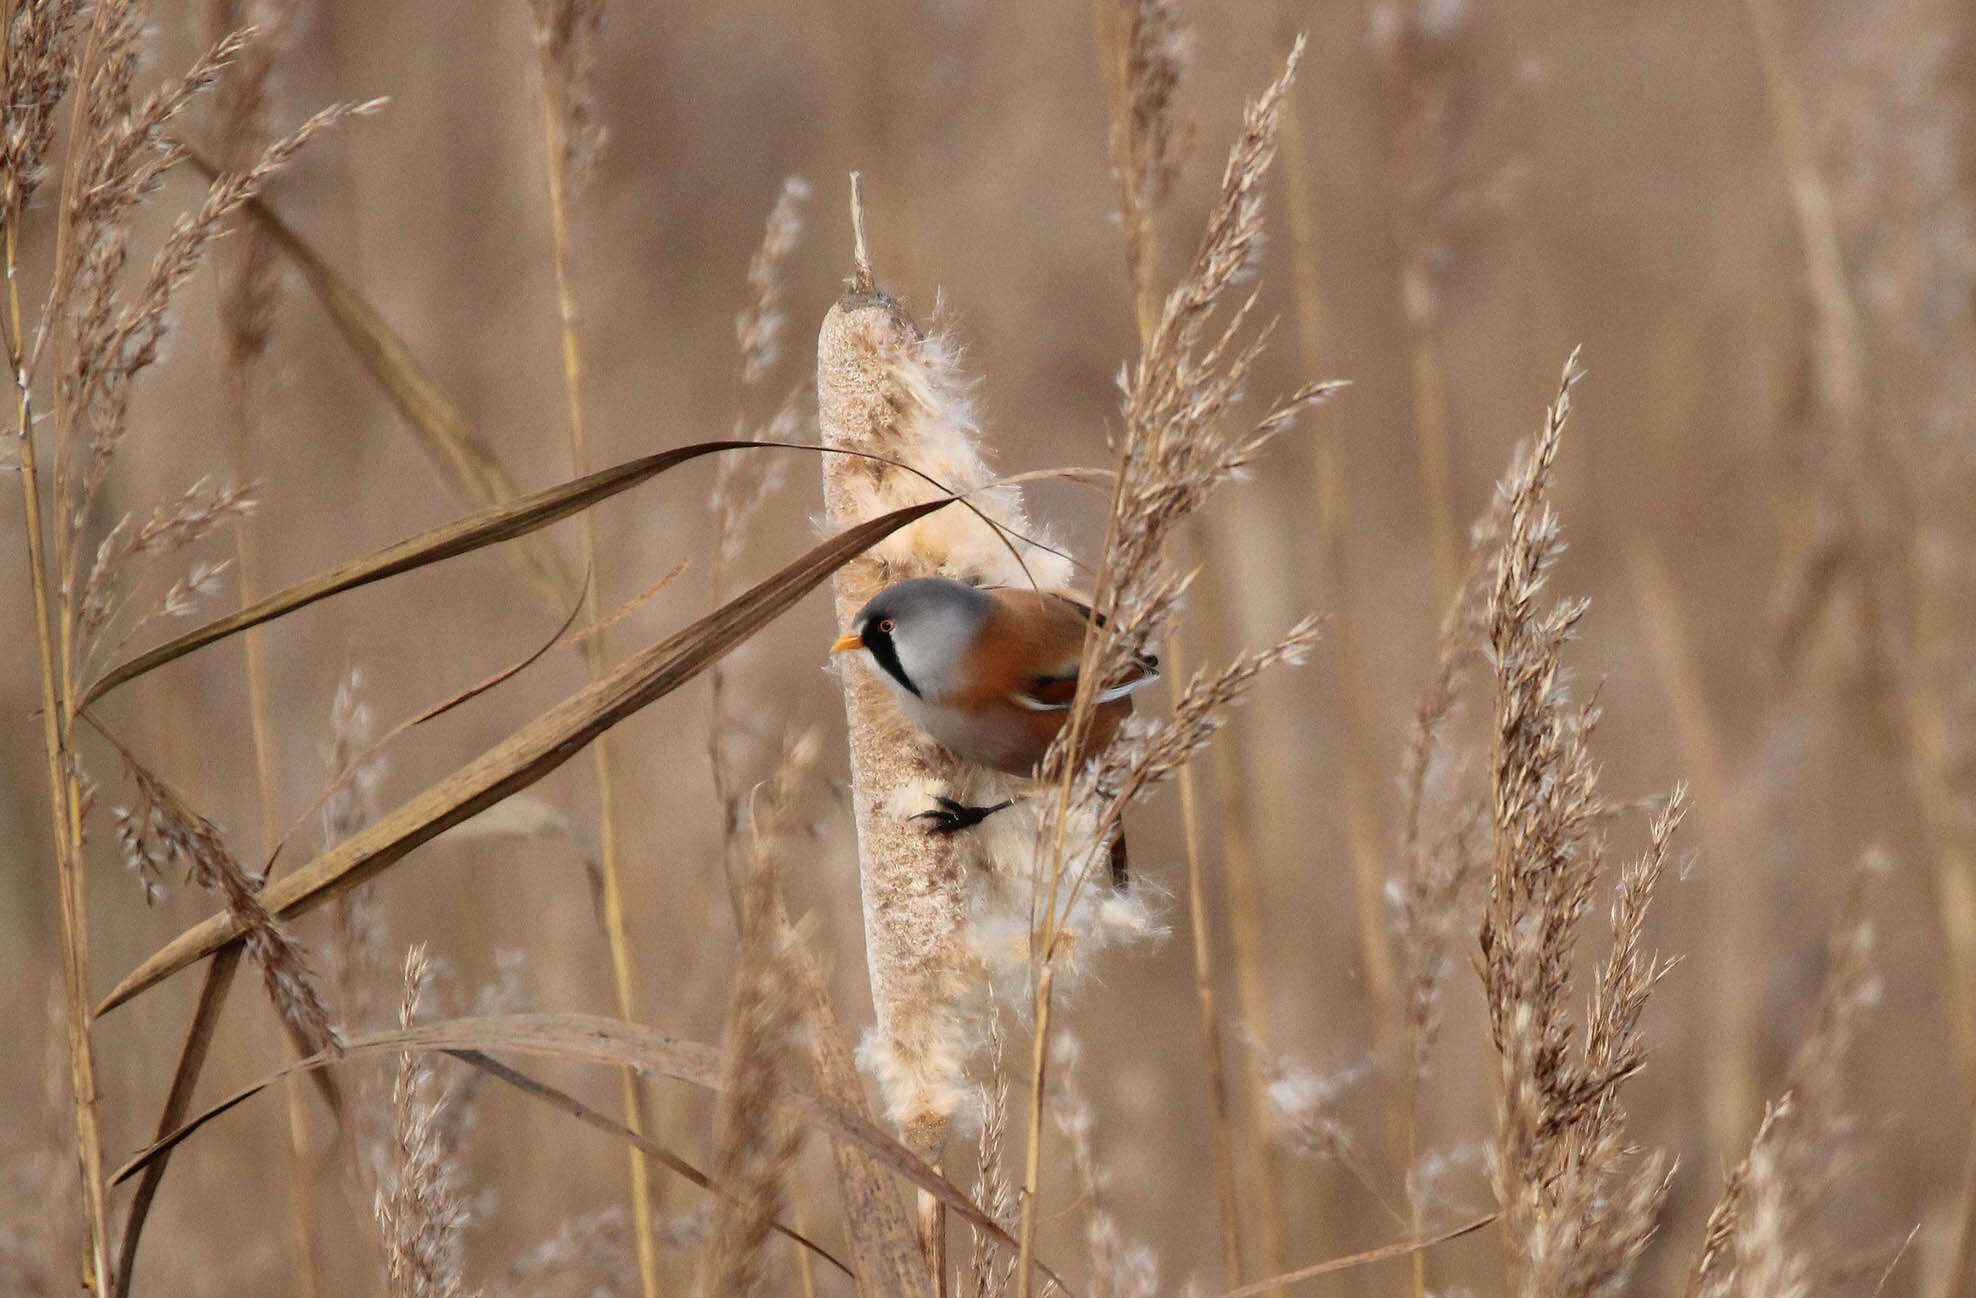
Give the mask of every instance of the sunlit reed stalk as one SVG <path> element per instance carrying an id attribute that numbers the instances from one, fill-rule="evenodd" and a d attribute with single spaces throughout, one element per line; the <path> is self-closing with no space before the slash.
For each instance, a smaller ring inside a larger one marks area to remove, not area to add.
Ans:
<path id="1" fill-rule="evenodd" d="M 250 219 L 234 218 L 231 253 L 221 268 L 219 327 L 222 341 L 223 393 L 232 436 L 233 473 L 237 483 L 253 480 L 253 374 L 266 353 L 278 287 L 271 248 L 262 229 Z M 207 35 L 213 41 L 251 25 L 256 37 L 219 76 L 216 89 L 221 125 L 220 163 L 228 170 L 244 170 L 267 141 L 265 102 L 272 68 L 285 51 L 294 14 L 293 3 L 215 0 L 208 12 Z M 320 1253 L 317 1235 L 313 1153 L 304 1101 L 304 1079 L 291 1076 L 282 1083 L 288 1124 L 288 1169 L 297 1252 L 297 1284 L 303 1298 L 319 1293 Z M 256 628 L 243 637 L 249 719 L 255 770 L 263 856 L 272 856 L 277 832 L 277 782 L 264 634 Z M 244 607 L 259 595 L 259 561 L 254 532 L 245 515 L 235 515 L 232 528 L 240 601 Z"/>
<path id="2" fill-rule="evenodd" d="M 89 84 L 98 40 L 95 28 L 112 19 L 111 6 L 98 6 L 87 52 L 77 61 L 70 29 L 81 7 L 20 5 L 9 12 L 5 41 L 7 99 L 18 132 L 8 132 L 4 181 L 5 266 L 8 296 L 6 344 L 10 379 L 15 390 L 17 442 L 41 692 L 40 706 L 62 931 L 66 1027 L 83 1227 L 82 1284 L 93 1293 L 103 1293 L 109 1275 L 107 1225 L 95 1061 L 91 1030 L 87 904 L 82 869 L 79 795 L 68 745 L 61 660 L 67 637 L 53 634 L 57 618 L 66 626 L 70 612 L 65 598 L 59 610 L 50 604 L 50 563 L 59 566 L 67 550 L 58 536 L 51 555 L 49 530 L 42 514 L 27 344 L 21 308 L 18 257 L 19 229 L 52 136 L 54 110 L 76 81 Z M 71 110 L 71 140 L 80 140 L 81 94 Z M 67 229 L 71 204 L 63 202 L 58 220 L 58 240 Z"/>
<path id="3" fill-rule="evenodd" d="M 1149 347 L 1160 314 L 1159 265 L 1160 232 L 1165 200 L 1179 169 L 1177 95 L 1183 72 L 1183 35 L 1166 0 L 1100 0 L 1093 9 L 1097 41 L 1111 107 L 1111 149 L 1118 188 L 1139 347 Z M 1215 998 L 1215 966 L 1204 876 L 1199 799 L 1191 765 L 1177 772 L 1196 998 L 1207 1087 L 1225 1282 L 1233 1286 L 1242 1280 L 1241 1230 L 1226 1077 Z M 1170 696 L 1177 702 L 1185 680 L 1185 660 L 1177 625 L 1164 638 L 1164 662 Z M 1197 527 L 1192 534 L 1205 570 L 1211 567 L 1207 533 Z M 1202 586 L 1218 580 L 1213 571 L 1203 571 Z M 1224 796 L 1224 822 L 1231 814 Z"/>
<path id="4" fill-rule="evenodd" d="M 1281 77 L 1250 105 L 1224 171 L 1218 200 L 1190 269 L 1166 299 L 1149 344 L 1123 378 L 1124 428 L 1118 439 L 1118 465 L 1075 701 L 1042 769 L 1056 784 L 1038 848 L 1048 886 L 1037 888 L 1031 919 L 1032 1004 L 1039 1039 L 1032 1066 L 1018 1288 L 1019 1298 L 1030 1293 L 1046 1052 L 1042 1051 L 1058 962 L 1066 954 L 1066 918 L 1091 889 L 1099 853 L 1137 792 L 1176 773 L 1209 740 L 1225 711 L 1260 672 L 1277 661 L 1298 661 L 1315 634 L 1302 623 L 1274 647 L 1193 678 L 1166 721 L 1079 766 L 1097 696 L 1163 639 L 1189 582 L 1165 562 L 1169 535 L 1199 508 L 1210 490 L 1256 456 L 1305 407 L 1322 399 L 1335 385 L 1311 384 L 1277 403 L 1247 432 L 1230 432 L 1220 426 L 1262 347 L 1261 337 L 1238 343 L 1253 295 L 1215 321 L 1221 294 L 1254 257 L 1261 232 L 1261 181 L 1271 160 L 1281 103 L 1304 47 L 1298 40 Z M 1074 832 L 1068 820 L 1074 808 L 1098 807 L 1095 833 Z"/>
<path id="5" fill-rule="evenodd" d="M 602 0 L 531 0 L 540 83 L 547 184 L 571 470 L 578 477 L 591 469 L 582 391 L 584 374 L 577 302 L 571 272 L 571 195 L 587 169 L 599 139 L 590 100 L 589 73 L 603 10 Z M 627 1021 L 638 1022 L 635 963 L 625 914 L 615 744 L 605 735 L 591 747 L 598 802 L 599 863 L 603 916 L 617 1013 Z M 628 1154 L 636 1252 L 644 1298 L 659 1298 L 660 1284 L 655 1228 L 656 1192 L 645 1152 L 633 1146 Z M 595 513 L 584 510 L 579 523 L 583 566 L 590 578 L 584 592 L 584 617 L 595 621 L 600 584 Z M 650 1092 L 640 1074 L 628 1068 L 621 1075 L 621 1098 L 627 1126 L 642 1136 L 651 1130 Z M 610 669 L 608 635 L 599 633 L 583 641 L 590 678 L 596 681 Z"/>
<path id="6" fill-rule="evenodd" d="M 49 631 L 51 612 L 47 586 L 47 543 L 40 506 L 30 398 L 19 346 L 19 308 L 15 256 L 16 211 L 8 213 L 7 242 L 10 330 L 8 345 L 10 369 L 15 376 L 19 464 L 41 686 L 41 707 L 63 943 L 66 1016 L 85 1247 L 84 1287 L 98 1293 L 109 1273 L 105 1224 L 106 1218 L 95 1065 L 90 1029 L 87 911 L 80 858 L 79 811 L 74 804 L 76 791 L 70 779 L 70 757 L 60 721 L 55 641 Z"/>

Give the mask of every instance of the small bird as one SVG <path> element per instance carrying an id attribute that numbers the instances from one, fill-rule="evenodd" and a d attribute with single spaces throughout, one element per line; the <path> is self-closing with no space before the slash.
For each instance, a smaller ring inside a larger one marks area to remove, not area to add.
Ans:
<path id="1" fill-rule="evenodd" d="M 1033 778 L 1049 746 L 1068 718 L 1075 698 L 1092 609 L 1065 594 L 1027 589 L 973 586 L 946 578 L 921 578 L 900 582 L 879 593 L 855 617 L 851 631 L 833 644 L 832 653 L 861 651 L 894 690 L 914 724 L 963 758 L 1006 773 Z M 1084 752 L 1101 751 L 1133 708 L 1132 693 L 1158 678 L 1158 660 L 1142 656 L 1125 679 L 1098 693 Z M 948 832 L 972 825 L 998 808 L 970 808 L 942 799 L 940 812 L 925 813 Z M 1114 853 L 1114 872 L 1122 883 L 1122 850 Z"/>

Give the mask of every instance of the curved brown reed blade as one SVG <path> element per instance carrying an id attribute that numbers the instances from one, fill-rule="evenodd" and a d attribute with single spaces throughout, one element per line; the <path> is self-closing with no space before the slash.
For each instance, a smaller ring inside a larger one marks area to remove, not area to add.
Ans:
<path id="1" fill-rule="evenodd" d="M 718 1054 L 710 1047 L 668 1038 L 654 1031 L 581 1015 L 517 1015 L 496 1018 L 424 1025 L 363 1038 L 358 1053 L 428 1049 L 455 1057 L 603 1132 L 629 1141 L 683 1178 L 709 1193 L 723 1193 L 703 1172 L 668 1149 L 623 1126 L 562 1091 L 495 1060 L 478 1049 L 445 1047 L 443 1041 L 472 1035 L 487 1046 L 567 1058 L 630 1057 L 654 1071 L 702 1085 L 718 1084 Z M 336 1057 L 317 1053 L 231 1095 L 184 1124 L 165 1128 L 155 1143 L 141 1151 L 112 1176 L 113 1185 L 141 1171 L 148 1186 L 175 1147 L 199 1129 L 290 1074 L 319 1071 Z M 855 1274 L 835 1255 L 801 1234 L 775 1222 L 772 1228 L 848 1275 Z M 127 1283 L 127 1268 L 119 1282 Z"/>
<path id="2" fill-rule="evenodd" d="M 480 506 L 504 503 L 522 494 L 514 481 L 488 447 L 472 431 L 467 419 L 426 372 L 380 314 L 261 197 L 248 200 L 245 208 L 293 262 L 343 337 L 407 422 L 427 453 L 438 463 L 466 504 Z M 578 580 L 560 552 L 544 538 L 534 538 L 516 547 L 517 564 L 535 589 L 554 607 L 568 602 L 578 590 Z M 195 151 L 187 150 L 188 160 L 210 179 L 219 175 L 219 167 Z"/>
<path id="3" fill-rule="evenodd" d="M 345 1041 L 341 1059 L 404 1051 L 499 1051 L 584 1062 L 636 1067 L 710 1090 L 719 1089 L 721 1059 L 716 1048 L 615 1019 L 576 1013 L 521 1013 L 446 1020 L 366 1034 Z M 286 1077 L 324 1067 L 339 1057 L 320 1052 L 292 1063 L 227 1096 L 136 1153 L 108 1179 L 111 1186 L 122 1182 L 217 1118 Z"/>
<path id="4" fill-rule="evenodd" d="M 219 618 L 110 669 L 87 689 L 77 710 L 85 708 L 116 687 L 188 653 L 341 592 L 522 536 L 576 513 L 685 462 L 720 451 L 762 448 L 759 442 L 724 440 L 697 443 L 642 457 L 501 504 L 490 506 L 371 554 L 345 562 L 273 594 L 233 614 Z"/>
<path id="5" fill-rule="evenodd" d="M 662 1145 L 595 1110 L 574 1097 L 476 1050 L 453 1050 L 446 1053 L 485 1072 L 508 1085 L 557 1108 L 596 1130 L 621 1138 L 698 1187 L 713 1194 L 725 1194 L 709 1177 Z M 770 1229 L 809 1251 L 855 1281 L 857 1275 L 843 1261 L 806 1236 L 776 1221 L 770 1222 Z"/>
<path id="6" fill-rule="evenodd" d="M 671 1037 L 648 1027 L 605 1017 L 573 1013 L 530 1013 L 463 1018 L 371 1033 L 345 1042 L 340 1055 L 317 1054 L 289 1065 L 225 1098 L 137 1153 L 109 1178 L 112 1185 L 128 1179 L 212 1121 L 289 1075 L 372 1054 L 423 1050 L 465 1055 L 495 1051 L 639 1069 L 717 1092 L 721 1084 L 720 1055 L 715 1047 Z M 865 1153 L 932 1194 L 1011 1250 L 1017 1243 L 966 1195 L 870 1121 L 831 1098 L 791 1088 L 784 1099 L 814 1125 L 856 1144 Z M 554 1089 L 531 1079 L 521 1090 L 548 1099 Z M 498 1064 L 492 1071 L 505 1082 L 514 1071 Z M 573 1099 L 564 1096 L 554 1101 L 568 1112 Z M 1063 1287 L 1054 1272 L 1038 1263 L 1039 1270 Z M 629 1137 L 629 1132 L 604 1118 L 614 1132 Z M 668 1153 L 661 1159 L 669 1166 L 683 1161 Z"/>
<path id="7" fill-rule="evenodd" d="M 1339 1258 L 1249 1284 L 1223 1293 L 1217 1298 L 1254 1298 L 1289 1284 L 1342 1272 L 1409 1255 L 1468 1235 L 1497 1221 L 1501 1214 L 1492 1212 L 1460 1226 L 1431 1237 L 1406 1241 Z"/>
<path id="8" fill-rule="evenodd" d="M 265 889 L 261 900 L 278 917 L 292 918 L 370 879 L 430 839 L 547 775 L 612 726 L 688 681 L 823 582 L 838 566 L 884 537 L 955 500 L 946 497 L 896 510 L 829 538 L 775 574 L 675 635 L 642 651 L 394 811 Z M 231 916 L 217 915 L 181 934 L 122 981 L 96 1012 L 103 1013 L 240 937 Z"/>
<path id="9" fill-rule="evenodd" d="M 157 1127 L 156 1140 L 170 1135 L 183 1121 L 212 1040 L 218 1018 L 243 952 L 236 946 L 216 956 L 209 968 Z M 149 1162 L 127 1209 L 113 1283 L 112 1298 L 128 1298 L 139 1243 L 153 1200 L 167 1167 L 168 1155 Z"/>

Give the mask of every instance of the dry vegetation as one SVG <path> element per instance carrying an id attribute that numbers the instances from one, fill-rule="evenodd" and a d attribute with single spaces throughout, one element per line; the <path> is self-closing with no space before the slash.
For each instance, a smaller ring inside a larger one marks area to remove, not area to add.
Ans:
<path id="1" fill-rule="evenodd" d="M 473 7 L 267 0 L 9 0 L 1 168 L 12 493 L 0 828 L 11 1049 L 0 1061 L 0 1292 L 34 1294 L 732 1295 L 1671 1294 L 1700 1298 L 1976 1294 L 1976 514 L 1976 18 L 1943 0 L 1842 5 L 1196 4 L 617 7 L 581 0 Z M 861 667 L 823 668 L 837 628 L 886 584 L 923 574 L 1080 588 L 1098 609 L 1065 739 L 1035 782 L 977 769 L 919 737 Z M 1172 684 L 1103 754 L 1072 762 L 1102 687 L 1151 652 Z M 973 830 L 933 836 L 914 817 L 938 796 L 1014 805 Z M 1130 825 L 1133 883 L 1110 886 L 1110 843 Z"/>

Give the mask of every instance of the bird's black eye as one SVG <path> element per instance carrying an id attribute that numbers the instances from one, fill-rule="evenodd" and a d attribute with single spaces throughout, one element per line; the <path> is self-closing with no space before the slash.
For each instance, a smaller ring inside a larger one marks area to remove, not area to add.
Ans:
<path id="1" fill-rule="evenodd" d="M 883 635 L 891 635 L 896 629 L 896 621 L 892 619 L 888 618 L 880 621 L 877 626 L 876 630 Z"/>

